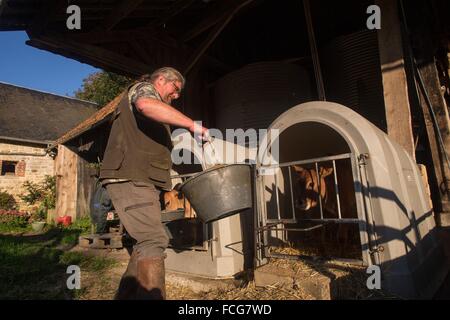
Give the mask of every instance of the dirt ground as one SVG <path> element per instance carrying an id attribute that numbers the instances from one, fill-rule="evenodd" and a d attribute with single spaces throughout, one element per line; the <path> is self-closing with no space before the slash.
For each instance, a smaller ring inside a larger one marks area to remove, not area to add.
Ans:
<path id="1" fill-rule="evenodd" d="M 50 232 L 39 235 L 29 235 L 5 234 L 0 237 L 1 251 L 0 296 L 4 299 L 38 299 L 113 300 L 122 275 L 127 267 L 129 256 L 127 250 L 89 249 L 67 245 L 58 238 L 77 240 L 71 234 Z M 397 299 L 378 290 L 368 290 L 366 285 L 367 275 L 364 267 L 347 264 L 328 263 L 324 261 L 273 259 L 267 266 L 270 273 L 278 276 L 275 282 L 271 281 L 265 282 L 272 284 L 256 288 L 252 273 L 242 275 L 239 280 L 207 280 L 168 271 L 166 275 L 166 291 L 168 300 L 303 300 L 326 299 Z M 76 264 L 81 267 L 81 290 L 67 290 L 66 285 L 67 276 L 66 271 L 67 266 Z M 450 276 L 448 276 L 442 288 L 434 299 L 450 299 Z M 259 274 L 268 270 L 261 271 L 265 267 L 257 269 Z M 316 288 L 323 288 L 318 295 Z"/>
<path id="2" fill-rule="evenodd" d="M 4 299 L 64 299 L 87 300 L 109 300 L 113 299 L 122 275 L 127 267 L 129 256 L 127 250 L 88 249 L 70 245 L 63 239 L 76 241 L 78 235 L 56 230 L 51 230 L 43 234 L 0 234 L 0 296 Z M 397 299 L 384 293 L 368 290 L 365 284 L 367 277 L 364 268 L 352 265 L 324 263 L 323 261 L 311 261 L 274 259 L 267 265 L 279 275 L 283 273 L 294 275 L 293 281 L 284 284 L 277 283 L 257 288 L 251 274 L 244 274 L 239 281 L 207 280 L 178 274 L 168 271 L 166 275 L 166 292 L 168 300 L 311 300 L 317 298 L 313 291 L 305 290 L 305 284 L 326 279 L 330 285 L 331 299 Z M 66 267 L 73 264 L 81 266 L 81 290 L 67 290 L 66 285 L 67 276 Z M 435 299 L 450 299 L 450 277 L 449 275 Z M 186 285 L 195 283 L 195 287 Z M 202 282 L 208 282 L 206 286 Z"/>
<path id="3" fill-rule="evenodd" d="M 197 292 L 186 286 L 182 286 L 175 282 L 167 281 L 166 286 L 167 300 L 295 300 L 312 299 L 314 298 L 297 290 L 287 288 L 275 285 L 261 288 L 257 288 L 252 281 L 247 282 L 243 281 L 242 287 L 237 287 L 233 289 L 213 289 L 207 292 L 203 291 Z M 96 273 L 87 271 L 81 273 L 81 288 L 77 297 L 81 300 L 111 300 L 113 298 L 121 277 L 127 268 L 128 255 L 125 250 L 117 250 L 113 251 L 101 250 L 89 250 L 89 254 L 96 254 L 116 259 L 119 262 L 100 276 Z M 74 250 L 81 251 L 85 251 L 84 249 L 74 248 Z"/>
<path id="4" fill-rule="evenodd" d="M 312 300 L 316 298 L 304 290 L 301 285 L 294 284 L 289 286 L 278 284 L 262 287 L 256 287 L 254 281 L 245 279 L 236 287 L 224 289 L 217 288 L 206 291 L 195 291 L 190 287 L 183 285 L 176 281 L 166 281 L 167 300 L 173 300 Z M 321 270 L 331 277 L 337 279 L 346 279 L 341 287 L 345 290 L 343 298 L 354 299 L 393 299 L 381 293 L 373 293 L 365 288 L 365 273 L 361 268 L 338 266 L 320 267 L 298 261 L 287 261 L 278 259 L 271 262 L 274 267 L 284 269 L 291 269 L 298 273 L 300 269 L 302 274 L 308 274 L 308 278 L 314 278 Z M 85 300 L 108 300 L 113 298 L 120 279 L 127 266 L 128 255 L 125 250 L 108 251 L 104 250 L 89 250 L 89 252 L 116 259 L 118 263 L 109 269 L 100 276 L 92 272 L 82 272 L 81 279 L 81 289 L 78 295 L 78 299 Z M 74 250 L 84 250 L 79 248 Z"/>

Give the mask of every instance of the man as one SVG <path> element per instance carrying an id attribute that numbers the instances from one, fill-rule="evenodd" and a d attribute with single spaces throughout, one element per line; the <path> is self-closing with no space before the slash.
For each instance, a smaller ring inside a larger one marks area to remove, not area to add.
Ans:
<path id="1" fill-rule="evenodd" d="M 170 151 L 172 147 L 169 125 L 187 128 L 194 133 L 194 121 L 171 106 L 171 102 L 179 97 L 186 80 L 176 69 L 165 67 L 155 71 L 149 76 L 145 76 L 137 83 L 128 88 L 128 94 L 124 96 L 117 107 L 100 172 L 100 178 L 105 186 L 122 223 L 135 242 L 127 270 L 121 280 L 116 298 L 121 299 L 165 299 L 165 285 L 164 252 L 168 245 L 168 237 L 161 222 L 161 211 L 159 197 L 160 189 L 171 190 L 170 176 L 171 160 Z M 200 126 L 198 134 L 204 138 L 208 130 Z"/>

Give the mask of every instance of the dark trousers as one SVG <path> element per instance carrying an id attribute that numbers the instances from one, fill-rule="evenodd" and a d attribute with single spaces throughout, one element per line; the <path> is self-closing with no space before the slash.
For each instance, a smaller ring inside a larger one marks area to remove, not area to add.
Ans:
<path id="1" fill-rule="evenodd" d="M 122 223 L 131 237 L 135 239 L 136 243 L 133 249 L 136 251 L 138 259 L 141 257 L 151 257 L 164 256 L 164 252 L 168 245 L 169 238 L 166 231 L 161 222 L 161 209 L 159 199 L 160 192 L 153 184 L 142 182 L 136 182 L 129 181 L 125 182 L 111 183 L 106 185 L 107 190 L 110 197 Z"/>

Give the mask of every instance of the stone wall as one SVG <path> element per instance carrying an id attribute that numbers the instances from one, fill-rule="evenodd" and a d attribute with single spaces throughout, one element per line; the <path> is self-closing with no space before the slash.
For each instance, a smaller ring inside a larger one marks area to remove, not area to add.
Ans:
<path id="1" fill-rule="evenodd" d="M 0 191 L 6 191 L 14 196 L 21 210 L 25 210 L 29 209 L 26 204 L 21 201 L 19 195 L 24 192 L 23 185 L 24 181 L 30 181 L 36 183 L 43 181 L 46 175 L 54 176 L 54 161 L 49 155 L 45 155 L 45 148 L 38 145 L 34 145 L 18 142 L 10 143 L 2 141 L 0 144 L 0 168 L 4 169 L 4 161 L 12 161 L 16 162 L 14 174 L 10 173 L 6 173 L 2 170 L 0 177 Z"/>

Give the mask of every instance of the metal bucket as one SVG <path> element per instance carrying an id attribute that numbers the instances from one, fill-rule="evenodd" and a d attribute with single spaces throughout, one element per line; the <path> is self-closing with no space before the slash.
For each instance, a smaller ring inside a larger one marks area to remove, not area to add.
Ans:
<path id="1" fill-rule="evenodd" d="M 213 167 L 198 174 L 185 181 L 180 187 L 180 190 L 191 204 L 200 219 L 205 223 L 211 222 L 243 211 L 252 207 L 252 194 L 251 171 L 251 166 L 244 164 L 232 164 L 230 165 L 222 165 Z"/>

